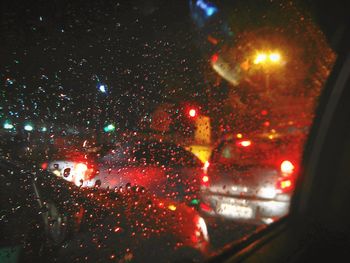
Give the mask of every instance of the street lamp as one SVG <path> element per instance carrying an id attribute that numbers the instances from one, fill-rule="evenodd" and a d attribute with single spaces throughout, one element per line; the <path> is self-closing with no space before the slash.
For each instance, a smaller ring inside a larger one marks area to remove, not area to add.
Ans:
<path id="1" fill-rule="evenodd" d="M 256 65 L 261 65 L 264 70 L 265 76 L 265 86 L 266 92 L 269 92 L 270 86 L 270 68 L 275 65 L 281 65 L 282 58 L 281 54 L 277 51 L 273 52 L 269 51 L 265 51 L 261 52 L 258 52 L 255 56 L 253 63 Z"/>
<path id="2" fill-rule="evenodd" d="M 254 64 L 260 64 L 265 63 L 267 59 L 267 55 L 264 53 L 258 53 L 255 58 L 254 60 Z"/>
<path id="3" fill-rule="evenodd" d="M 279 63 L 281 59 L 281 55 L 278 53 L 271 53 L 269 56 L 269 60 L 273 63 Z"/>
<path id="4" fill-rule="evenodd" d="M 278 52 L 260 52 L 258 53 L 257 53 L 254 60 L 254 64 L 259 64 L 268 66 L 268 64 L 277 64 L 281 62 L 281 54 Z"/>

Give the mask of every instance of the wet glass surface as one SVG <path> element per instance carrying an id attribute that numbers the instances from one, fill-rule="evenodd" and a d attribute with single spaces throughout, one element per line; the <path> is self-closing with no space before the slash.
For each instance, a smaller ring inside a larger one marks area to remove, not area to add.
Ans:
<path id="1" fill-rule="evenodd" d="M 0 243 L 0 258 L 12 262 L 22 261 L 83 262 L 142 262 L 155 260 L 159 262 L 202 262 L 231 242 L 237 242 L 287 215 L 303 151 L 319 96 L 336 58 L 314 18 L 314 10 L 302 1 L 209 1 L 205 0 L 173 1 L 148 0 L 116 1 L 9 1 L 1 2 L 0 75 L 1 79 L 0 108 L 0 157 L 1 203 L 0 226 L 5 236 Z"/>

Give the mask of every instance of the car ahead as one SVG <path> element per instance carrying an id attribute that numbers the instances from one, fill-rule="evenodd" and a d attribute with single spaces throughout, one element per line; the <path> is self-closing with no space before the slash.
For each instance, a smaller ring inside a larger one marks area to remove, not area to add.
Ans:
<path id="1" fill-rule="evenodd" d="M 203 177 L 203 164 L 195 155 L 184 148 L 173 143 L 154 141 L 131 141 L 125 143 L 109 148 L 111 149 L 104 154 L 99 153 L 94 156 L 83 158 L 73 154 L 67 155 L 66 159 L 54 160 L 48 163 L 47 169 L 69 181 L 73 181 L 76 185 L 84 187 L 93 187 L 97 186 L 103 189 L 112 189 L 129 185 L 143 187 L 157 196 L 180 201 L 196 202 L 202 181 Z"/>
<path id="2" fill-rule="evenodd" d="M 171 143 L 155 141 L 149 141 L 143 142 L 137 141 L 127 143 L 116 147 L 100 158 L 98 162 L 99 170 L 99 174 L 90 180 L 84 181 L 83 186 L 91 186 L 98 185 L 102 188 L 109 188 L 122 187 L 126 185 L 137 185 L 146 189 L 157 196 L 171 199 L 179 201 L 185 201 L 190 202 L 198 197 L 203 175 L 203 163 L 192 153 L 180 146 Z"/>
<path id="3" fill-rule="evenodd" d="M 44 169 L 50 171 L 57 176 L 62 178 L 67 181 L 72 182 L 76 185 L 80 186 L 82 182 L 91 178 L 92 178 L 99 173 L 96 162 L 94 157 L 76 149 L 72 149 L 56 155 L 51 161 L 43 163 L 41 166 Z"/>
<path id="4" fill-rule="evenodd" d="M 208 254 L 208 235 L 205 222 L 193 208 L 175 202 L 156 198 L 139 188 L 123 188 L 116 191 L 106 191 L 96 188 L 80 189 L 74 185 L 48 172 L 38 170 L 35 174 L 26 171 L 22 166 L 0 159 L 1 201 L 1 219 L 0 224 L 2 236 L 0 250 L 5 257 L 15 259 L 10 262 L 32 262 L 42 260 L 46 262 L 72 262 L 76 260 L 84 260 L 84 262 L 103 262 L 114 258 L 124 262 L 128 261 L 143 262 L 158 256 L 143 250 L 155 244 L 165 261 L 169 256 L 181 260 L 203 259 Z M 15 184 L 17 191 L 12 191 Z"/>
<path id="5" fill-rule="evenodd" d="M 277 219 L 282 217 L 288 213 L 291 196 L 295 183 L 302 143 L 306 134 L 300 133 L 282 135 L 274 132 L 274 137 L 256 134 L 252 134 L 247 137 L 239 138 L 232 136 L 222 140 L 213 151 L 207 173 L 208 183 L 202 187 L 201 196 L 201 203 L 200 207 L 201 211 L 209 215 L 230 219 L 242 222 L 248 222 L 256 224 L 271 223 Z"/>
<path id="6" fill-rule="evenodd" d="M 54 153 L 51 154 L 46 162 L 41 163 L 41 169 L 47 170 L 69 182 L 73 182 L 75 185 L 80 186 L 83 181 L 90 179 L 97 175 L 99 172 L 97 162 L 100 155 L 105 153 L 110 147 L 106 144 L 100 144 L 92 143 L 87 140 L 84 140 L 79 143 L 72 142 L 68 145 L 64 144 L 60 145 L 55 145 Z"/>

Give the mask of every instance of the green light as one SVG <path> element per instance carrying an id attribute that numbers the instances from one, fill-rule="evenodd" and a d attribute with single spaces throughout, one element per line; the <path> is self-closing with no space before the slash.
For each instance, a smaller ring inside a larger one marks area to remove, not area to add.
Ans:
<path id="1" fill-rule="evenodd" d="M 42 132 L 46 132 L 47 130 L 47 128 L 46 127 L 42 127 L 41 130 Z"/>
<path id="2" fill-rule="evenodd" d="M 199 200 L 197 199 L 192 199 L 190 203 L 193 205 L 198 205 L 199 204 Z"/>
<path id="3" fill-rule="evenodd" d="M 111 132 L 115 130 L 115 126 L 112 124 L 110 124 L 108 125 L 103 128 L 105 132 Z"/>
<path id="4" fill-rule="evenodd" d="M 3 126 L 4 129 L 13 129 L 14 127 L 15 126 L 8 121 L 6 121 Z"/>
<path id="5" fill-rule="evenodd" d="M 34 127 L 30 124 L 26 124 L 24 127 L 24 130 L 29 131 L 33 131 Z"/>

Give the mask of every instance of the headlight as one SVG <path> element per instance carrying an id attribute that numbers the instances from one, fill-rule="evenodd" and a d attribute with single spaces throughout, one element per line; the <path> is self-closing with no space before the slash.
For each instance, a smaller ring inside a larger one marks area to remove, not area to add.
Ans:
<path id="1" fill-rule="evenodd" d="M 59 170 L 53 170 L 52 173 L 58 177 L 61 177 L 61 174 Z"/>

